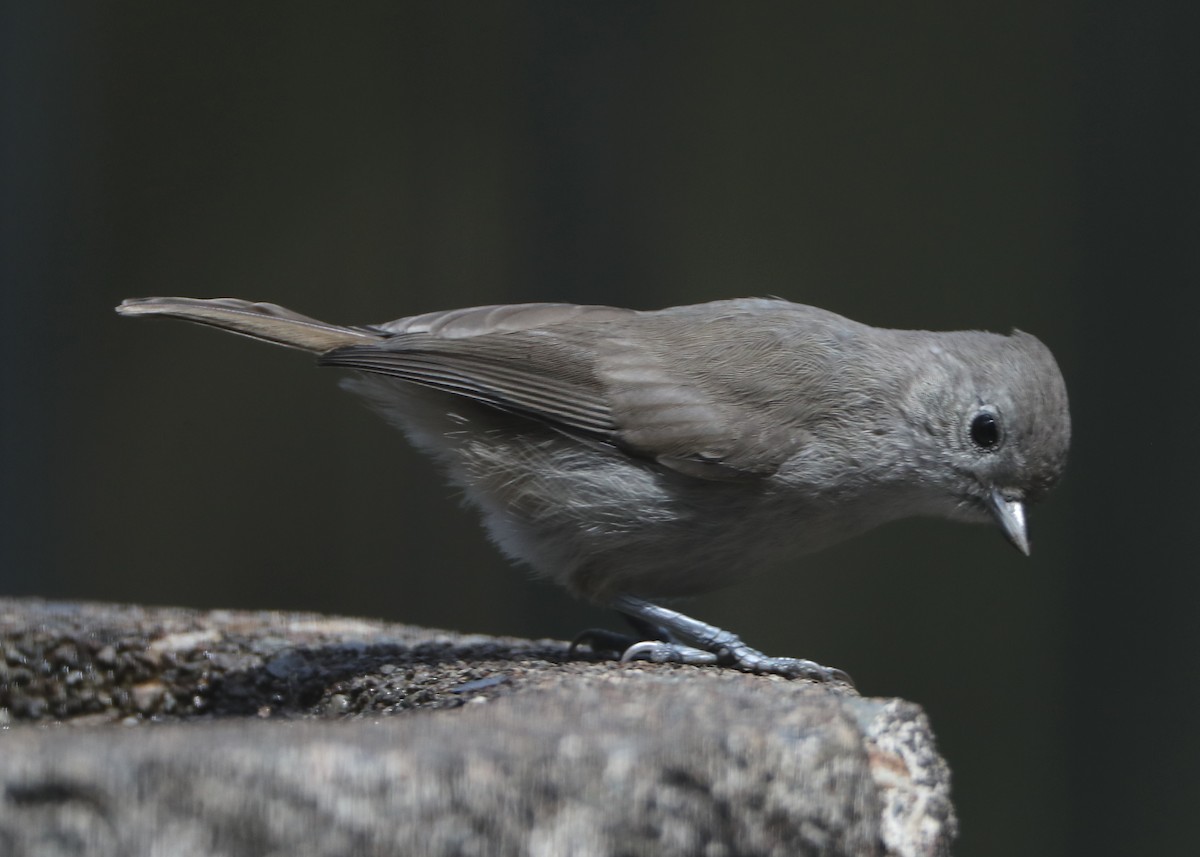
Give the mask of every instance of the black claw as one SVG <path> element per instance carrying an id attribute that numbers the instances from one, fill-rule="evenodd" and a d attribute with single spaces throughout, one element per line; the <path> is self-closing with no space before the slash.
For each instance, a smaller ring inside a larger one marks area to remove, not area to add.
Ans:
<path id="1" fill-rule="evenodd" d="M 843 683 L 852 688 L 856 688 L 856 684 L 851 675 L 844 671 L 836 668 L 826 668 L 829 675 L 829 680 Z"/>

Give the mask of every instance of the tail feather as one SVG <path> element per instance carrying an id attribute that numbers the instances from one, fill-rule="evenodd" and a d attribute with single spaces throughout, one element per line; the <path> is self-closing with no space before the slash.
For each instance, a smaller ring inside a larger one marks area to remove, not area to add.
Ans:
<path id="1" fill-rule="evenodd" d="M 226 330 L 260 340 L 317 353 L 323 353 L 347 345 L 377 342 L 384 337 L 370 329 L 341 326 L 318 321 L 274 304 L 250 302 L 232 298 L 202 299 L 175 297 L 151 297 L 124 300 L 115 310 L 123 316 L 144 316 L 157 315 L 177 318 Z"/>

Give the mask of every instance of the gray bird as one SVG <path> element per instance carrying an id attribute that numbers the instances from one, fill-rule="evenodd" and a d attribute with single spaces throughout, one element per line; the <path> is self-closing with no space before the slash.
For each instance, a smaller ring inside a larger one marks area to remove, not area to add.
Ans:
<path id="1" fill-rule="evenodd" d="M 450 478 L 481 511 L 489 534 L 504 553 L 579 595 L 624 613 L 647 640 L 588 631 L 588 644 L 623 651 L 623 659 L 726 664 L 747 671 L 828 680 L 845 674 L 802 659 L 768 657 L 729 633 L 647 600 L 712 591 L 788 558 L 810 553 L 889 521 L 922 514 L 971 521 L 994 520 L 1019 551 L 1030 552 L 1024 512 L 1060 479 L 1068 453 L 1070 425 L 1064 380 L 1050 351 L 1032 335 L 891 330 L 871 327 L 827 311 L 776 299 L 739 299 L 650 311 L 565 304 L 498 305 L 431 313 L 377 325 L 343 326 L 316 321 L 276 305 L 231 299 L 147 298 L 126 300 L 116 310 L 124 316 L 172 316 L 319 354 L 318 364 L 360 370 L 343 385 L 361 395 L 446 468 Z"/>

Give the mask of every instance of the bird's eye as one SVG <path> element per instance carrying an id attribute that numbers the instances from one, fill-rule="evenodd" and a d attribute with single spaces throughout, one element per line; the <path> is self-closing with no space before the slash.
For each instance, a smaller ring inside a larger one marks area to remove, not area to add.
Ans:
<path id="1" fill-rule="evenodd" d="M 998 417 L 995 413 L 989 410 L 984 410 L 977 413 L 973 418 L 970 425 L 970 437 L 973 444 L 982 451 L 992 451 L 1000 445 L 1001 439 L 1001 429 Z"/>

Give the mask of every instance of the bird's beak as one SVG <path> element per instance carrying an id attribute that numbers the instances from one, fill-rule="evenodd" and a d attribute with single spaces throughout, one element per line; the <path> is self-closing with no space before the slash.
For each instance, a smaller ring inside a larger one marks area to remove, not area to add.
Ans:
<path id="1" fill-rule="evenodd" d="M 1027 557 L 1030 553 L 1030 547 L 1028 538 L 1024 503 L 1018 500 L 1008 500 L 999 491 L 994 489 L 989 496 L 989 506 L 996 518 L 1008 540 Z"/>

